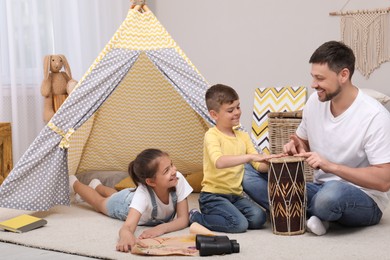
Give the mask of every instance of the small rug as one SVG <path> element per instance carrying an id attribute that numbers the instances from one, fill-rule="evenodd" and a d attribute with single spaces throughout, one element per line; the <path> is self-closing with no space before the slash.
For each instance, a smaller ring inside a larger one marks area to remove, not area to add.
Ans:
<path id="1" fill-rule="evenodd" d="M 384 212 L 384 216 L 379 225 L 362 228 L 346 228 L 331 224 L 331 228 L 327 234 L 319 237 L 307 232 L 301 235 L 287 236 L 273 234 L 269 221 L 261 230 L 249 230 L 245 233 L 235 234 L 228 234 L 220 233 L 216 235 L 226 235 L 231 239 L 237 240 L 240 245 L 240 253 L 212 257 L 221 257 L 225 260 L 271 259 L 329 259 L 329 255 L 333 259 L 389 259 L 388 244 L 383 241 L 388 241 L 390 232 L 390 207 Z M 38 217 L 45 218 L 48 222 L 45 226 L 25 233 L 17 233 L 0 231 L 0 241 L 31 247 L 102 259 L 146 259 L 145 256 L 119 252 L 115 250 L 118 237 L 118 232 L 123 222 L 103 215 L 94 211 L 86 202 L 69 206 L 57 206 L 46 212 L 32 212 L 0 208 L 0 221 L 5 220 L 23 214 L 31 214 Z M 172 256 L 158 256 L 157 259 L 206 259 L 200 256 L 185 256 L 176 255 Z M 177 237 L 189 235 L 189 227 L 182 230 L 163 235 L 165 237 Z M 189 198 L 189 208 L 198 208 L 198 194 L 191 194 Z M 137 236 L 147 227 L 137 227 L 136 234 Z"/>

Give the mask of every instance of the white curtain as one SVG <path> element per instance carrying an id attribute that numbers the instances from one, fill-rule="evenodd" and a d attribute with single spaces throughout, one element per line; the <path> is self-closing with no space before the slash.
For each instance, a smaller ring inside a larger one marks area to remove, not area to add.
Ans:
<path id="1" fill-rule="evenodd" d="M 0 122 L 11 122 L 14 163 L 18 160 L 38 134 L 44 125 L 43 118 L 43 98 L 40 93 L 40 88 L 43 78 L 43 59 L 46 54 L 64 54 L 68 61 L 72 72 L 73 78 L 78 81 L 83 75 L 112 36 L 125 18 L 131 4 L 129 0 L 0 0 Z"/>

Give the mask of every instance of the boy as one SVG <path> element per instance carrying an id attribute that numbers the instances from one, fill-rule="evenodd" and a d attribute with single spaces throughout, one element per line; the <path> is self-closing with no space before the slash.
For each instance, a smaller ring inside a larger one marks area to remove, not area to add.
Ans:
<path id="1" fill-rule="evenodd" d="M 244 232 L 248 229 L 260 229 L 266 221 L 266 213 L 257 205 L 243 196 L 242 182 L 244 174 L 244 163 L 251 163 L 255 168 L 262 172 L 267 171 L 268 167 L 267 160 L 276 156 L 267 156 L 261 155 L 256 151 L 248 134 L 234 128 L 240 124 L 240 118 L 241 114 L 239 98 L 237 93 L 233 88 L 221 84 L 217 84 L 208 89 L 205 96 L 206 100 L 206 104 L 211 117 L 215 120 L 216 125 L 208 130 L 205 135 L 204 142 L 204 177 L 202 183 L 202 188 L 199 199 L 201 213 L 195 209 L 191 210 L 190 215 L 190 223 L 196 222 L 206 227 L 211 230 L 222 232 L 237 233 Z"/>

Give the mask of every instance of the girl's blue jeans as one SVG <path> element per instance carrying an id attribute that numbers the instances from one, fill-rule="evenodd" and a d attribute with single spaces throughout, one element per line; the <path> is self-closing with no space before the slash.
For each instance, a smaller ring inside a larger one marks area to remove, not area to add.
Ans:
<path id="1" fill-rule="evenodd" d="M 199 198 L 200 209 L 202 213 L 194 214 L 191 220 L 200 224 L 211 230 L 220 232 L 233 233 L 239 233 L 244 232 L 248 229 L 260 229 L 266 221 L 266 212 L 257 205 L 248 199 L 241 196 L 224 194 L 217 194 L 205 192 L 201 192 Z"/>
<path id="2" fill-rule="evenodd" d="M 329 181 L 322 184 L 306 183 L 307 193 L 307 217 L 314 215 L 324 221 L 334 221 L 346 226 L 356 227 L 363 226 L 368 226 L 378 224 L 382 216 L 382 212 L 374 201 L 365 193 L 360 189 L 350 184 L 340 181 Z M 268 173 L 260 173 L 249 164 L 245 164 L 245 173 L 243 181 L 243 187 L 245 192 L 257 203 L 269 211 L 268 192 Z"/>

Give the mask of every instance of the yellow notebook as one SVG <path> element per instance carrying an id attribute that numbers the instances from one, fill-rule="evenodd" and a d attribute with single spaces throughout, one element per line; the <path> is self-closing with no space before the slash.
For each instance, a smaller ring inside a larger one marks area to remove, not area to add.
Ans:
<path id="1" fill-rule="evenodd" d="M 18 216 L 2 222 L 0 222 L 0 229 L 4 229 L 5 230 L 20 233 L 25 232 L 44 226 L 48 222 L 44 219 L 25 214 Z"/>

